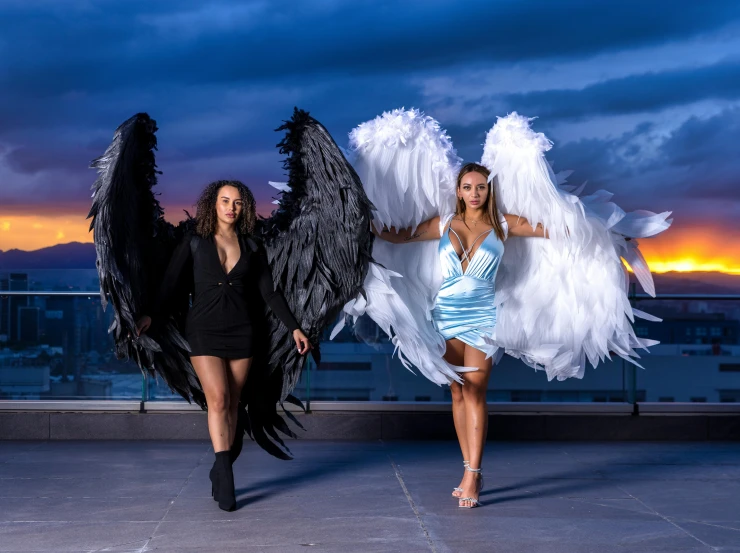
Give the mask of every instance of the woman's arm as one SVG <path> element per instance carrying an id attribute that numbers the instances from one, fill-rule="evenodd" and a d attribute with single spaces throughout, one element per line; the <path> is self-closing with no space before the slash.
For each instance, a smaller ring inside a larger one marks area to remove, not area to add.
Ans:
<path id="1" fill-rule="evenodd" d="M 384 240 L 396 244 L 401 244 L 420 241 L 438 239 L 440 238 L 440 232 L 439 228 L 440 218 L 437 216 L 419 224 L 417 228 L 412 232 L 410 228 L 402 229 L 396 229 L 395 227 L 385 228 L 379 232 L 371 222 L 371 227 L 374 234 Z"/>
<path id="2" fill-rule="evenodd" d="M 526 218 L 516 215 L 506 214 L 504 217 L 508 226 L 508 236 L 531 237 L 549 238 L 547 231 L 546 232 L 541 223 L 538 223 L 536 227 L 532 227 Z"/>
<path id="3" fill-rule="evenodd" d="M 137 322 L 137 330 L 139 334 L 146 331 L 149 327 L 153 319 L 158 320 L 165 317 L 170 307 L 170 303 L 175 293 L 178 289 L 178 284 L 185 267 L 192 263 L 192 257 L 190 243 L 193 234 L 187 233 L 183 238 L 176 248 L 171 257 L 159 288 L 157 296 L 150 306 L 146 307 L 144 311 L 149 311 L 148 315 L 143 313 Z"/>

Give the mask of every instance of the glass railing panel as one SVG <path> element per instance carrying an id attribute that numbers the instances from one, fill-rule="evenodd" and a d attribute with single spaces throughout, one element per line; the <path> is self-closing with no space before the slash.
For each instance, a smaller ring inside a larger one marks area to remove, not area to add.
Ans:
<path id="1" fill-rule="evenodd" d="M 178 394 L 172 391 L 163 379 L 163 378 L 157 375 L 153 377 L 151 376 L 147 377 L 143 383 L 144 387 L 143 394 L 145 401 L 170 401 L 185 402 L 185 400 Z"/>
<path id="2" fill-rule="evenodd" d="M 179 394 L 172 392 L 168 386 L 162 378 L 158 376 L 156 377 L 148 377 L 145 383 L 144 396 L 147 401 L 185 401 Z M 307 370 L 313 362 L 310 358 L 307 363 L 307 369 L 303 373 L 301 379 L 294 390 L 293 395 L 304 401 L 311 396 L 307 387 L 311 384 L 310 375 Z M 246 386 L 250 385 L 249 378 L 248 380 Z"/>
<path id="3" fill-rule="evenodd" d="M 657 301 L 640 299 L 637 303 L 638 308 L 662 318 L 662 322 L 654 322 L 637 319 L 634 328 L 638 336 L 645 335 L 661 341 L 660 345 L 650 347 L 651 353 L 644 356 L 640 362 L 645 370 L 637 369 L 637 388 L 646 391 L 642 401 L 672 403 L 676 402 L 701 403 L 740 403 L 740 305 L 740 296 L 726 296 L 721 299 L 672 296 L 674 298 Z"/>
<path id="4" fill-rule="evenodd" d="M 63 295 L 63 291 L 56 291 L 56 295 L 4 295 L 0 294 L 0 399 L 25 400 L 135 400 L 141 398 L 141 373 L 134 362 L 115 359 L 111 337 L 106 333 L 112 318 L 111 310 L 103 311 L 97 289 L 87 295 L 79 291 L 74 295 Z"/>
<path id="5" fill-rule="evenodd" d="M 659 402 L 740 403 L 740 296 L 673 297 L 654 300 L 635 297 L 637 308 L 663 318 L 662 323 L 637 319 L 633 328 L 638 336 L 662 341 L 638 361 L 645 369 L 636 368 L 620 359 L 587 368 L 585 378 L 548 382 L 545 375 L 506 355 L 493 369 L 487 397 L 490 402 Z M 0 294 L 0 399 L 22 400 L 101 399 L 168 401 L 183 401 L 160 379 L 149 378 L 145 383 L 134 362 L 115 359 L 112 341 L 107 332 L 112 316 L 110 309 L 103 312 L 97 290 L 41 292 L 14 290 L 16 295 Z M 321 343 L 322 363 L 318 369 L 310 360 L 293 394 L 305 401 L 449 402 L 449 388 L 431 383 L 422 376 L 403 367 L 387 337 L 370 321 L 362 319 L 355 329 L 347 327 L 331 342 L 326 331 Z M 91 272 L 79 271 L 78 276 L 84 280 Z M 39 285 L 32 279 L 28 288 Z M 94 288 L 94 271 L 89 287 Z"/>
<path id="6" fill-rule="evenodd" d="M 620 359 L 603 361 L 595 368 L 588 363 L 582 378 L 572 378 L 562 381 L 555 379 L 548 381 L 545 371 L 537 370 L 510 356 L 504 355 L 497 365 L 493 367 L 487 395 L 489 402 L 532 402 L 555 403 L 620 403 L 629 401 L 629 396 L 624 364 Z"/>
<path id="7" fill-rule="evenodd" d="M 314 366 L 302 380 L 310 379 L 309 395 L 311 401 L 451 402 L 450 387 L 436 385 L 421 375 L 415 368 L 413 372 L 405 368 L 394 351 L 394 346 L 380 330 L 368 319 L 360 319 L 358 332 L 360 338 L 348 326 L 331 342 L 326 334 L 321 344 L 322 361 L 318 369 Z M 584 380 L 573 379 L 549 382 L 544 371 L 536 371 L 510 356 L 504 356 L 492 370 L 487 397 L 489 402 L 623 402 L 628 400 L 622 363 L 618 361 L 600 365 L 598 369 L 588 368 Z"/>

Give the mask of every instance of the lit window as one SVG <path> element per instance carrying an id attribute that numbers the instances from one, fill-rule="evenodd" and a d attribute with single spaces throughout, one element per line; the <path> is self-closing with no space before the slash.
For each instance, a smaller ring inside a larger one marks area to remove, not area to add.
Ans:
<path id="1" fill-rule="evenodd" d="M 696 327 L 696 335 L 699 336 L 706 336 L 707 334 L 707 328 L 705 327 Z"/>
<path id="2" fill-rule="evenodd" d="M 711 327 L 710 331 L 710 335 L 714 337 L 717 337 L 722 336 L 722 328 L 720 327 Z"/>

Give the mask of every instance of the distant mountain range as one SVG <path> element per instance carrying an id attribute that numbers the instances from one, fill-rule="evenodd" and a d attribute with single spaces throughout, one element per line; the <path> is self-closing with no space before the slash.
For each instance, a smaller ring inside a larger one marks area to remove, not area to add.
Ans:
<path id="1" fill-rule="evenodd" d="M 658 273 L 653 275 L 657 294 L 666 293 L 707 294 L 740 294 L 740 275 L 717 272 L 668 272 L 666 273 Z M 639 285 L 637 291 L 641 291 Z"/>
<path id="2" fill-rule="evenodd" d="M 95 263 L 96 257 L 94 244 L 88 243 L 71 242 L 66 244 L 61 244 L 32 251 L 26 251 L 15 249 L 0 252 L 0 271 L 7 272 L 12 271 L 62 269 L 95 269 Z"/>
<path id="3" fill-rule="evenodd" d="M 33 251 L 26 251 L 15 249 L 0 252 L 0 272 L 40 270 L 85 269 L 95 270 L 95 249 L 92 243 L 71 242 Z M 740 293 L 740 275 L 735 275 L 716 272 L 670 272 L 654 275 L 657 293 L 708 293 L 725 294 Z"/>

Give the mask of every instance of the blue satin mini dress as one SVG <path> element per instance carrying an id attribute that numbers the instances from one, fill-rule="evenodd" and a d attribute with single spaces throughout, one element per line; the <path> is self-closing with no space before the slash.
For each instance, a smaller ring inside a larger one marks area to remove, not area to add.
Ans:
<path id="1" fill-rule="evenodd" d="M 504 252 L 504 245 L 493 229 L 481 233 L 471 247 L 482 237 L 482 241 L 472 256 L 466 251 L 460 238 L 450 226 L 440 239 L 439 248 L 443 280 L 435 301 L 432 316 L 437 331 L 447 340 L 455 338 L 485 353 L 490 354 L 492 347 L 484 341 L 484 336 L 490 337 L 496 324 L 495 291 L 495 281 L 498 268 Z M 450 239 L 453 234 L 463 250 L 463 260 L 459 258 Z M 467 269 L 463 272 L 462 261 L 468 259 Z"/>

